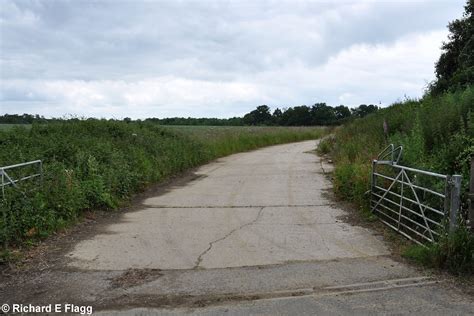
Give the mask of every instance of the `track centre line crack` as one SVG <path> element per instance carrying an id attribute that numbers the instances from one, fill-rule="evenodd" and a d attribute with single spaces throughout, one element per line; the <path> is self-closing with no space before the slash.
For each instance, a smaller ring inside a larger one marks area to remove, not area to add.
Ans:
<path id="1" fill-rule="evenodd" d="M 213 245 L 223 240 L 224 240 L 230 236 L 235 232 L 255 223 L 259 220 L 262 214 L 265 207 L 264 205 L 263 207 L 261 207 L 255 219 L 236 228 L 232 230 L 224 236 L 216 240 L 210 242 L 208 248 L 205 250 L 200 254 L 195 262 L 195 267 L 194 265 L 193 269 L 197 269 L 201 263 L 203 259 L 204 254 L 205 255 L 212 249 Z"/>

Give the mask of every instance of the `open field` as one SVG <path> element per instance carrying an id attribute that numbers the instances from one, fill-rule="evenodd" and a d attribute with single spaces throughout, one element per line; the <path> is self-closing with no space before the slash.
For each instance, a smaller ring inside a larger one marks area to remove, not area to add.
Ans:
<path id="1" fill-rule="evenodd" d="M 165 128 L 186 136 L 196 141 L 204 143 L 213 156 L 220 157 L 234 153 L 258 148 L 270 144 L 278 144 L 305 139 L 310 139 L 319 138 L 324 128 L 318 127 L 280 127 L 274 126 L 270 127 L 262 126 L 162 126 Z"/>
<path id="2" fill-rule="evenodd" d="M 228 154 L 255 149 L 264 146 L 318 138 L 326 132 L 323 128 L 243 127 L 163 127 L 149 123 L 131 123 L 103 121 L 66 121 L 61 123 L 36 124 L 30 129 L 0 130 L 0 165 L 4 166 L 21 162 L 40 159 L 44 162 L 44 183 L 41 190 L 29 191 L 25 197 L 16 190 L 9 189 L 1 207 L 7 218 L 0 223 L 1 241 L 20 246 L 25 240 L 34 240 L 69 225 L 81 217 L 82 212 L 98 209 L 114 209 L 120 206 L 134 194 L 151 184 L 164 180 L 175 174 Z"/>
<path id="3" fill-rule="evenodd" d="M 0 124 L 0 131 L 3 130 L 3 131 L 10 130 L 17 127 L 24 128 L 28 129 L 32 127 L 31 126 L 30 124 Z"/>

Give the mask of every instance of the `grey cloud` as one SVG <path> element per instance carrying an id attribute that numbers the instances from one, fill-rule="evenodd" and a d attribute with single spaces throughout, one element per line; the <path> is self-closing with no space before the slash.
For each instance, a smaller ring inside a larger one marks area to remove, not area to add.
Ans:
<path id="1" fill-rule="evenodd" d="M 294 65 L 314 69 L 325 66 L 332 58 L 358 44 L 389 45 L 412 33 L 422 34 L 442 30 L 449 21 L 461 14 L 464 1 L 447 1 L 317 1 L 305 2 L 283 1 L 236 1 L 232 2 L 208 1 L 6 1 L 0 17 L 1 46 L 0 67 L 2 81 L 21 80 L 82 80 L 86 81 L 121 80 L 130 82 L 169 76 L 195 81 L 224 82 L 245 82 L 262 89 L 262 97 L 249 101 L 232 101 L 243 111 L 256 105 L 245 102 L 273 101 L 280 102 L 322 100 L 338 100 L 339 95 L 321 81 L 317 90 L 308 83 L 300 87 L 282 78 L 288 97 L 278 101 L 268 95 L 279 96 L 278 92 L 271 93 L 279 79 L 271 78 L 261 82 L 271 74 L 297 76 L 287 72 Z M 9 91 L 2 91 L 2 96 L 9 96 L 9 102 L 22 99 L 21 86 Z M 381 91 L 385 98 L 394 98 L 391 86 L 387 95 Z M 25 90 L 23 100 L 31 100 L 31 93 Z M 341 86 L 340 91 L 354 88 Z M 202 115 L 208 115 L 203 107 Z"/>

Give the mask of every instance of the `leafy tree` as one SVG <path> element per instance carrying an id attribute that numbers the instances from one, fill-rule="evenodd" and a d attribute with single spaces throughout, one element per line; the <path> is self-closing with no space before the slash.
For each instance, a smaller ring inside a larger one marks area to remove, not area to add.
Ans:
<path id="1" fill-rule="evenodd" d="M 379 108 L 377 106 L 370 104 L 371 105 L 361 104 L 360 106 L 351 110 L 353 116 L 361 118 L 364 117 L 369 114 L 372 113 L 376 112 Z"/>
<path id="2" fill-rule="evenodd" d="M 348 107 L 343 105 L 339 105 L 339 106 L 334 107 L 334 113 L 336 117 L 336 120 L 343 120 L 348 118 L 351 116 L 351 112 L 349 108 Z"/>
<path id="3" fill-rule="evenodd" d="M 17 114 L 5 114 L 1 116 L 0 117 L 0 124 L 31 124 L 34 122 L 42 122 L 47 120 L 44 117 L 37 114 L 36 115 L 26 114 L 26 113 L 21 115 Z"/>
<path id="4" fill-rule="evenodd" d="M 429 91 L 433 94 L 439 94 L 446 91 L 466 87 L 474 83 L 474 0 L 468 0 L 462 18 L 452 21 L 448 26 L 449 32 L 448 41 L 443 43 L 442 48 L 443 51 L 435 66 L 436 79 L 430 84 Z"/>
<path id="5" fill-rule="evenodd" d="M 333 108 L 329 106 L 324 103 L 317 103 L 312 106 L 310 113 L 311 115 L 311 120 L 313 125 L 329 125 L 334 123 L 336 119 L 336 116 Z"/>
<path id="6" fill-rule="evenodd" d="M 281 123 L 282 121 L 282 125 L 293 126 L 305 126 L 310 125 L 312 124 L 311 119 L 310 109 L 307 105 L 303 105 L 301 106 L 297 106 L 288 108 L 284 113 L 283 112 Z"/>
<path id="7" fill-rule="evenodd" d="M 270 108 L 266 105 L 260 105 L 254 110 L 244 116 L 243 120 L 246 125 L 267 125 L 271 123 L 272 117 L 271 113 L 270 112 Z"/>
<path id="8" fill-rule="evenodd" d="M 280 125 L 282 120 L 283 112 L 278 108 L 276 108 L 273 113 L 272 116 L 272 121 L 274 125 Z"/>

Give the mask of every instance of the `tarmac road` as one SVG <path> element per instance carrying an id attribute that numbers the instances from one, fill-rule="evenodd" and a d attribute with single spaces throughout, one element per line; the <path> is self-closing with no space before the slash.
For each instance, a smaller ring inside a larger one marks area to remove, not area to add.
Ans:
<path id="1" fill-rule="evenodd" d="M 6 281 L 0 290 L 12 289 L 11 295 L 0 293 L 0 299 L 10 303 L 20 300 L 24 303 L 57 302 L 71 301 L 78 304 L 91 305 L 102 314 L 169 315 L 188 314 L 211 315 L 290 315 L 393 313 L 450 314 L 469 314 L 474 312 L 472 297 L 464 294 L 455 287 L 392 258 L 383 238 L 368 229 L 343 222 L 345 212 L 330 198 L 331 184 L 323 172 L 330 169 L 314 152 L 316 140 L 276 146 L 222 158 L 199 169 L 194 180 L 184 185 L 171 187 L 165 193 L 146 199 L 136 211 L 125 213 L 120 220 L 105 226 L 94 235 L 80 240 L 62 254 L 61 264 L 23 278 L 19 285 Z M 41 285 L 41 293 L 28 293 L 24 288 Z"/>

